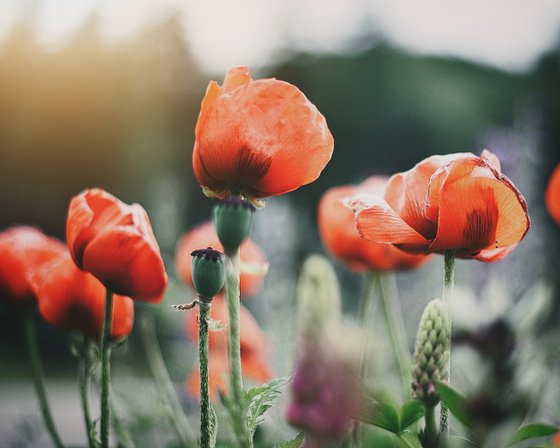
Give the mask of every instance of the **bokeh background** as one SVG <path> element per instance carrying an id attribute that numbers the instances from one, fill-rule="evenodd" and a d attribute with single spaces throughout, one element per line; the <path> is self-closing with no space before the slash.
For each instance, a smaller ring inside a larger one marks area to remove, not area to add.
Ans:
<path id="1" fill-rule="evenodd" d="M 292 320 L 297 270 L 307 254 L 323 251 L 316 228 L 316 205 L 323 191 L 332 186 L 362 181 L 366 176 L 406 170 L 430 154 L 490 149 L 500 157 L 504 173 L 514 181 L 528 201 L 533 228 L 517 250 L 506 261 L 487 266 L 476 262 L 458 262 L 457 285 L 476 299 L 490 284 L 515 301 L 540 279 L 557 279 L 560 262 L 560 231 L 545 212 L 543 197 L 546 181 L 560 157 L 560 4 L 555 0 L 474 0 L 469 2 L 384 0 L 224 1 L 154 0 L 0 0 L 0 230 L 15 224 L 32 224 L 63 240 L 68 199 L 86 187 L 101 186 L 126 202 L 140 202 L 148 211 L 172 279 L 166 303 L 178 303 L 191 293 L 174 278 L 174 246 L 184 230 L 209 218 L 212 202 L 203 196 L 192 173 L 191 158 L 197 114 L 207 84 L 211 78 L 221 82 L 228 66 L 249 65 L 254 78 L 276 77 L 297 85 L 325 116 L 336 141 L 333 159 L 316 182 L 284 197 L 270 199 L 258 214 L 253 237 L 268 255 L 271 269 L 263 291 L 247 303 L 273 342 L 272 361 L 280 375 L 289 375 L 293 356 Z M 17 317 L 11 309 L 0 307 L 0 446 L 12 446 L 24 426 L 29 435 L 38 421 Z M 70 379 L 77 368 L 65 332 L 40 324 L 41 347 L 58 420 L 81 422 Z M 437 258 L 419 272 L 398 275 L 411 341 L 423 306 L 440 291 L 441 258 Z M 160 337 L 172 375 L 182 395 L 181 383 L 194 362 L 194 351 L 182 334 L 182 317 L 166 309 L 160 312 Z M 148 376 L 142 351 L 134 336 L 115 356 L 115 367 L 130 388 Z M 355 309 L 361 280 L 337 264 L 349 313 Z M 67 436 L 81 441 L 80 429 L 66 428 Z"/>

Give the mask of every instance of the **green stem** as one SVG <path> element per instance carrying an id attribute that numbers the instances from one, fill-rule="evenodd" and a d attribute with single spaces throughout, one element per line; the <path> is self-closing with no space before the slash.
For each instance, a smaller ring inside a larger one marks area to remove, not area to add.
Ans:
<path id="1" fill-rule="evenodd" d="M 102 448 L 109 448 L 109 433 L 110 411 L 110 357 L 111 351 L 110 342 L 112 322 L 112 312 L 113 294 L 107 287 L 101 343 L 101 417 L 100 428 L 101 444 Z"/>
<path id="2" fill-rule="evenodd" d="M 209 346 L 209 331 L 208 324 L 210 317 L 211 304 L 200 300 L 199 307 L 199 351 L 200 373 L 200 404 L 201 408 L 200 427 L 200 448 L 210 448 L 210 420 L 209 389 L 209 370 L 208 366 Z"/>
<path id="3" fill-rule="evenodd" d="M 444 275 L 443 296 L 443 300 L 447 305 L 449 314 L 450 332 L 451 334 L 452 324 L 451 310 L 453 294 L 454 282 L 455 250 L 446 250 L 444 258 Z M 443 433 L 449 433 L 449 411 L 443 402 L 441 403 L 440 420 L 440 431 Z M 449 385 L 451 382 L 451 340 L 449 346 L 450 353 L 447 368 L 448 374 L 447 381 Z"/>
<path id="4" fill-rule="evenodd" d="M 154 314 L 149 311 L 143 311 L 139 319 L 140 327 L 140 332 L 148 363 L 155 382 L 161 396 L 166 398 L 170 409 L 170 418 L 176 432 L 180 439 L 182 444 L 186 447 L 190 446 L 191 442 L 195 437 L 190 424 L 179 401 L 164 360 L 161 351 L 157 338 L 155 318 Z"/>
<path id="5" fill-rule="evenodd" d="M 363 281 L 364 284 L 359 305 L 359 318 L 361 323 L 363 335 L 360 349 L 361 351 L 360 355 L 359 368 L 360 378 L 364 381 L 368 374 L 369 362 L 369 358 L 367 350 L 371 334 L 371 322 L 374 304 L 374 294 L 378 281 L 378 277 L 375 272 L 370 271 L 365 274 Z M 362 425 L 357 421 L 355 421 L 350 440 L 350 447 L 357 447 L 361 446 L 360 438 L 361 440 Z"/>
<path id="6" fill-rule="evenodd" d="M 229 260 L 225 285 L 226 299 L 228 305 L 229 321 L 229 354 L 230 374 L 229 378 L 231 393 L 235 406 L 234 425 L 239 444 L 243 448 L 252 448 L 253 445 L 252 440 L 245 422 L 245 415 L 244 392 L 242 376 L 241 356 L 240 347 L 240 325 L 239 321 L 240 305 L 240 292 L 239 287 L 240 269 L 239 248 L 232 252 L 225 252 Z"/>
<path id="7" fill-rule="evenodd" d="M 90 348 L 90 343 L 89 339 L 85 338 L 83 344 L 81 356 L 79 363 L 79 383 L 81 400 L 87 435 L 88 444 L 89 448 L 95 448 L 95 442 L 93 436 L 93 428 L 90 411 L 89 399 L 89 395 L 91 380 L 91 368 L 89 348 Z"/>
<path id="8" fill-rule="evenodd" d="M 32 376 L 42 415 L 46 427 L 56 448 L 65 448 L 55 426 L 53 418 L 50 409 L 47 397 L 44 377 L 37 340 L 36 329 L 33 320 L 32 309 L 24 310 L 23 319 L 23 324 L 27 349 L 30 360 Z"/>
<path id="9" fill-rule="evenodd" d="M 388 283 L 388 274 L 383 273 L 379 273 L 380 281 L 381 297 L 387 325 L 399 371 L 405 392 L 407 396 L 410 394 L 411 374 L 411 358 L 408 346 L 406 331 L 402 314 L 401 308 L 396 295 L 391 293 Z"/>
<path id="10" fill-rule="evenodd" d="M 427 446 L 435 448 L 437 447 L 437 431 L 435 419 L 435 406 L 425 407 L 425 432 L 424 434 L 428 444 Z"/>

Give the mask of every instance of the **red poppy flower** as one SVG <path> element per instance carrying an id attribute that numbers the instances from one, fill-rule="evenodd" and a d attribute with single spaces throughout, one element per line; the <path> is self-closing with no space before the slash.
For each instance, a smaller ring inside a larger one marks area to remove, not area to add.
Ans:
<path id="1" fill-rule="evenodd" d="M 201 185 L 212 191 L 219 197 L 223 197 L 229 192 L 240 193 L 247 197 L 258 198 L 287 193 L 315 180 L 331 158 L 334 143 L 325 119 L 311 102 L 294 85 L 274 79 L 265 79 L 253 81 L 247 67 L 236 67 L 228 70 L 222 87 L 212 80 L 209 84 L 201 108 L 195 131 L 196 140 L 193 155 L 194 172 Z"/>
<path id="2" fill-rule="evenodd" d="M 72 199 L 69 207 L 67 223 L 67 240 L 71 255 L 78 267 L 91 273 L 96 277 L 108 288 L 117 294 L 128 296 L 135 300 L 158 302 L 163 297 L 167 284 L 167 278 L 157 242 L 154 236 L 149 219 L 144 209 L 139 204 L 127 205 L 101 189 L 92 189 L 84 191 Z"/>
<path id="3" fill-rule="evenodd" d="M 191 258 L 192 251 L 201 248 L 211 247 L 222 252 L 224 251 L 212 222 L 208 222 L 199 225 L 191 229 L 179 240 L 176 250 L 176 269 L 178 274 L 186 284 L 192 285 Z M 267 269 L 259 269 L 266 265 L 267 260 L 265 255 L 256 243 L 248 239 L 244 241 L 240 247 L 241 274 L 240 277 L 240 290 L 241 296 L 253 295 L 262 287 L 263 279 Z M 250 270 L 243 269 L 248 266 L 257 268 Z"/>
<path id="4" fill-rule="evenodd" d="M 555 169 L 553 173 L 550 178 L 546 191 L 545 196 L 545 200 L 547 208 L 550 214 L 557 223 L 560 224 L 560 163 Z"/>
<path id="5" fill-rule="evenodd" d="M 101 282 L 92 275 L 79 269 L 69 255 L 65 253 L 45 266 L 34 274 L 33 281 L 39 305 L 39 311 L 45 320 L 56 326 L 69 330 L 79 331 L 85 335 L 97 340 L 102 332 L 106 296 L 106 292 Z M 113 338 L 118 338 L 128 335 L 132 330 L 134 318 L 134 310 L 133 301 L 128 297 L 113 295 L 113 313 L 111 333 Z"/>
<path id="6" fill-rule="evenodd" d="M 344 262 L 353 270 L 360 271 L 370 269 L 384 271 L 403 269 L 412 269 L 418 266 L 429 258 L 428 256 L 408 254 L 390 245 L 369 242 L 361 238 L 354 222 L 354 213 L 343 204 L 343 200 L 347 197 L 369 193 L 383 196 L 387 182 L 387 178 L 380 176 L 372 176 L 359 186 L 342 186 L 329 189 L 321 198 L 318 209 L 318 217 L 319 231 L 323 244 L 332 255 Z"/>
<path id="7" fill-rule="evenodd" d="M 499 160 L 486 149 L 480 157 L 467 153 L 463 153 L 429 157 L 407 172 L 395 174 L 390 178 L 383 198 L 371 196 L 354 199 L 349 205 L 356 210 L 356 223 L 361 236 L 369 241 L 392 244 L 404 250 L 414 253 L 443 252 L 454 248 L 459 258 L 473 258 L 487 262 L 500 260 L 512 251 L 528 231 L 530 224 L 526 202 L 521 194 L 508 178 L 501 174 Z"/>
<path id="8" fill-rule="evenodd" d="M 57 240 L 46 235 L 34 228 L 21 226 L 11 228 L 0 233 L 0 299 L 17 304 L 27 304 L 36 302 L 36 297 L 30 277 L 39 268 L 67 250 L 64 244 Z"/>

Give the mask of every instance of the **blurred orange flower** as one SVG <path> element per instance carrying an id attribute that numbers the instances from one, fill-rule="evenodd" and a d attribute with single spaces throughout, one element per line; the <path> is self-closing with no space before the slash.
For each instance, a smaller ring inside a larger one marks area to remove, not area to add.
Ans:
<path id="1" fill-rule="evenodd" d="M 195 249 L 210 247 L 222 252 L 224 251 L 212 222 L 207 222 L 196 226 L 185 233 L 179 241 L 176 248 L 175 260 L 177 273 L 183 280 L 187 284 L 192 286 L 192 275 L 191 254 Z M 241 274 L 240 277 L 240 292 L 241 296 L 246 296 L 255 294 L 262 287 L 263 279 L 266 270 L 255 269 L 249 272 L 244 270 L 244 266 L 263 267 L 267 262 L 266 256 L 257 244 L 250 240 L 245 240 L 240 247 Z"/>
<path id="2" fill-rule="evenodd" d="M 530 223 L 525 199 L 507 177 L 501 174 L 499 159 L 485 149 L 480 157 L 467 153 L 460 153 L 443 156 L 432 156 L 426 159 L 407 172 L 395 174 L 390 178 L 383 198 L 376 196 L 354 198 L 349 204 L 355 211 L 356 224 L 361 236 L 369 241 L 391 244 L 412 253 L 442 252 L 453 249 L 459 258 L 473 258 L 487 262 L 500 260 L 510 253 L 527 233 Z"/>
<path id="3" fill-rule="evenodd" d="M 196 140 L 193 155 L 193 168 L 199 183 L 221 198 L 229 192 L 240 193 L 249 198 L 259 198 L 287 193 L 315 180 L 331 158 L 334 142 L 325 119 L 311 102 L 294 85 L 274 79 L 265 79 L 253 81 L 247 67 L 235 67 L 228 70 L 222 86 L 213 81 L 209 83 L 201 108 L 195 131 Z"/>
<path id="4" fill-rule="evenodd" d="M 89 273 L 81 270 L 77 267 L 67 252 L 45 265 L 35 273 L 32 278 L 38 301 L 40 314 L 49 322 L 54 325 L 65 329 L 78 331 L 96 340 L 100 337 L 102 330 L 106 296 L 105 289 L 99 280 Z M 134 319 L 134 310 L 133 301 L 128 297 L 113 295 L 113 312 L 111 336 L 116 339 L 128 335 L 132 330 Z"/>
<path id="5" fill-rule="evenodd" d="M 138 204 L 128 205 L 101 189 L 88 189 L 71 199 L 67 221 L 67 242 L 73 259 L 80 268 L 91 273 L 113 292 L 120 295 L 128 296 L 135 300 L 157 302 L 161 300 L 167 285 L 167 278 L 157 242 L 153 233 L 149 219 L 144 209 Z"/>
<path id="6" fill-rule="evenodd" d="M 555 221 L 560 225 L 560 163 L 555 169 L 553 173 L 550 178 L 546 191 L 545 196 L 545 200 L 547 208 L 550 214 Z"/>
<path id="7" fill-rule="evenodd" d="M 272 369 L 267 358 L 268 344 L 264 333 L 250 312 L 241 304 L 240 311 L 240 341 L 243 376 L 257 383 L 264 383 L 271 379 L 273 375 Z M 228 333 L 227 328 L 229 321 L 227 303 L 222 296 L 216 296 L 212 302 L 211 315 L 212 319 L 225 327 L 219 330 L 211 330 L 209 334 L 209 348 L 210 370 L 209 386 L 211 399 L 216 399 L 218 389 L 227 394 L 227 377 L 229 369 L 228 346 Z M 194 342 L 198 342 L 198 314 L 193 312 L 186 315 L 185 324 L 186 336 Z M 198 397 L 200 393 L 198 371 L 193 371 L 187 380 L 187 389 L 192 395 Z"/>
<path id="8" fill-rule="evenodd" d="M 8 229 L 0 233 L 0 298 L 5 301 L 18 304 L 28 304 L 36 302 L 36 296 L 31 279 L 31 275 L 42 266 L 66 251 L 65 245 L 61 242 L 45 235 L 35 228 L 22 226 Z"/>
<path id="9" fill-rule="evenodd" d="M 332 188 L 325 192 L 320 201 L 318 209 L 318 217 L 319 231 L 323 244 L 332 255 L 344 262 L 354 271 L 361 271 L 369 269 L 384 271 L 402 269 L 413 269 L 427 260 L 430 256 L 409 254 L 391 245 L 370 242 L 361 238 L 354 222 L 354 213 L 343 204 L 344 198 L 368 193 L 383 196 L 388 178 L 381 176 L 372 176 L 358 186 L 349 185 Z"/>

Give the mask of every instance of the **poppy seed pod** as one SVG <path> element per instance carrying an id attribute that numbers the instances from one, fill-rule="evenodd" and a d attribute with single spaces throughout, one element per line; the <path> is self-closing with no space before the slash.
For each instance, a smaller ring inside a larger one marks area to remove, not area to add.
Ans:
<path id="1" fill-rule="evenodd" d="M 226 253 L 231 253 L 236 251 L 244 240 L 246 240 L 251 232 L 255 208 L 251 203 L 236 196 L 230 196 L 222 201 L 214 207 L 213 214 L 214 224 L 220 241 L 224 248 Z"/>
<path id="2" fill-rule="evenodd" d="M 424 403 L 428 407 L 432 407 L 438 404 L 440 398 L 436 390 L 436 382 L 446 381 L 448 377 L 448 363 L 450 348 L 450 337 L 451 327 L 447 307 L 441 299 L 434 299 L 428 304 L 423 313 L 418 330 L 414 355 L 414 363 L 412 371 L 412 382 L 413 396 Z"/>
<path id="3" fill-rule="evenodd" d="M 222 253 L 209 247 L 205 249 L 196 250 L 191 253 L 192 259 L 192 264 L 193 284 L 198 293 L 199 297 L 206 302 L 210 302 L 215 295 L 217 295 L 224 285 L 225 279 L 225 268 Z"/>

